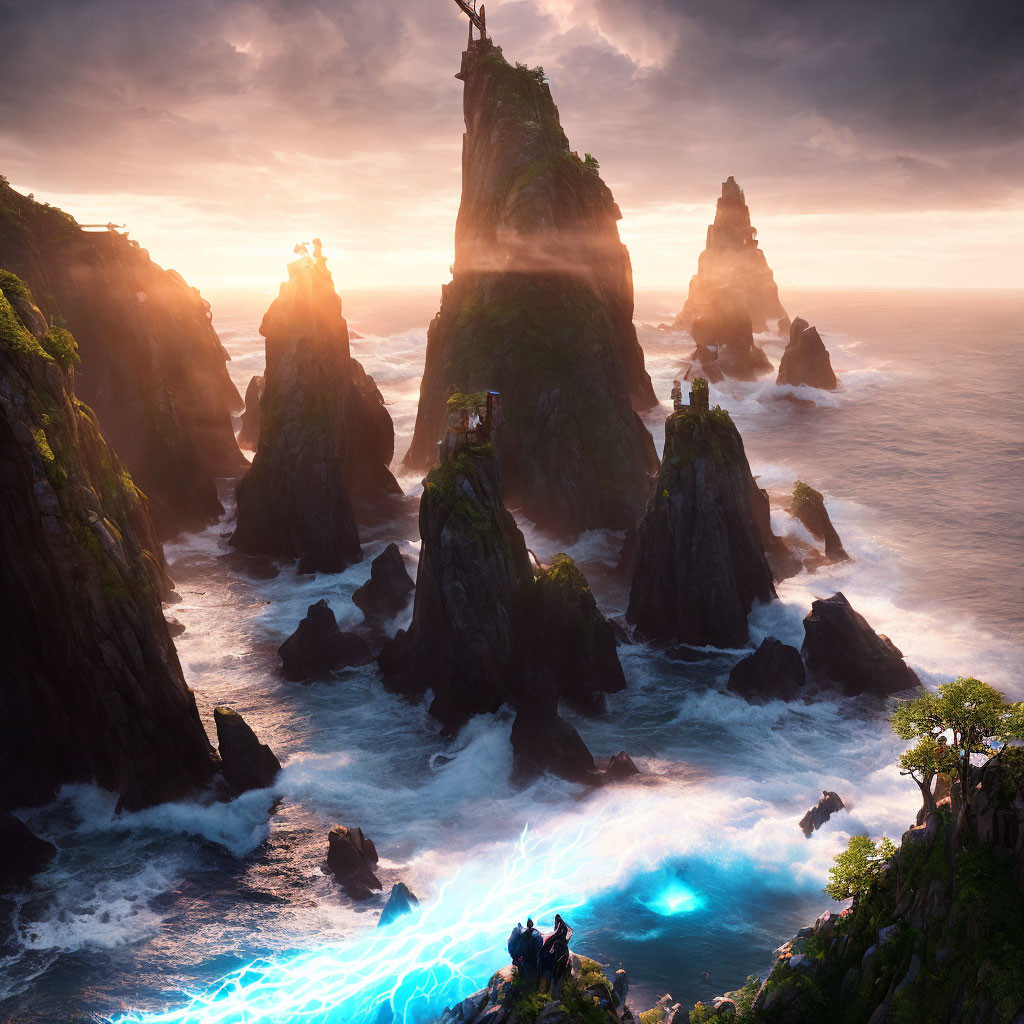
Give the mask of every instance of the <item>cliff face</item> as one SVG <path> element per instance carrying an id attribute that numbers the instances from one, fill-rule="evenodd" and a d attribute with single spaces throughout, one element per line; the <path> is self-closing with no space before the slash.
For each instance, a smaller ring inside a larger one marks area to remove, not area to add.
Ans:
<path id="1" fill-rule="evenodd" d="M 237 490 L 238 522 L 230 543 L 248 553 L 298 559 L 300 572 L 339 572 L 361 559 L 356 510 L 368 511 L 375 502 L 401 491 L 387 467 L 394 453 L 393 424 L 374 383 L 350 353 L 347 324 L 325 260 L 304 258 L 289 265 L 289 278 L 262 321 L 260 332 L 266 337 L 266 363 L 258 445 L 252 466 L 240 482 Z"/>
<path id="2" fill-rule="evenodd" d="M 181 796 L 208 779 L 216 764 L 186 684 L 161 609 L 160 592 L 168 585 L 145 499 L 102 436 L 93 411 L 76 397 L 74 388 L 77 345 L 67 330 L 49 326 L 20 281 L 8 274 L 0 277 L 0 526 L 0 646 L 4 653 L 3 714 L 0 718 L 0 808 L 46 802 L 63 783 L 92 780 L 122 795 L 126 807 L 137 807 Z M 19 316 L 8 296 L 29 313 Z"/>
<path id="3" fill-rule="evenodd" d="M 221 514 L 214 477 L 236 475 L 245 465 L 234 439 L 230 413 L 242 405 L 225 367 L 227 355 L 211 323 L 209 304 L 174 271 L 165 271 L 150 260 L 147 252 L 116 231 L 85 232 L 69 215 L 19 195 L 0 178 L 0 265 L 26 280 L 46 317 L 59 317 L 78 341 L 82 363 L 77 385 L 81 398 L 95 408 L 105 433 L 150 501 L 153 520 L 161 537 L 204 526 Z"/>
<path id="4" fill-rule="evenodd" d="M 699 406 L 684 408 L 667 419 L 664 457 L 654 493 L 638 532 L 635 563 L 627 617 L 643 635 L 655 639 L 721 647 L 743 646 L 748 640 L 747 616 L 755 599 L 767 602 L 776 596 L 751 499 L 756 490 L 740 435 L 728 414 L 720 409 L 707 410 Z"/>
<path id="5" fill-rule="evenodd" d="M 433 464 L 444 424 L 445 402 L 452 391 L 498 390 L 503 396 L 502 470 L 508 503 L 521 505 L 529 517 L 562 534 L 597 527 L 626 528 L 636 523 L 657 462 L 651 438 L 633 410 L 657 404 L 632 322 L 633 294 L 629 256 L 618 235 L 619 211 L 592 158 L 585 161 L 571 152 L 548 87 L 537 74 L 521 66 L 510 66 L 488 40 L 473 42 L 463 58 L 465 121 L 462 200 L 456 231 L 456 254 L 452 282 L 443 289 L 441 308 L 430 329 L 415 435 L 406 462 L 422 469 Z"/>
<path id="6" fill-rule="evenodd" d="M 600 708 L 604 693 L 623 689 L 625 684 L 609 622 L 601 616 L 583 575 L 568 556 L 559 555 L 547 569 L 535 574 L 521 533 L 503 503 L 499 465 L 492 444 L 457 446 L 427 477 L 420 507 L 421 550 L 412 623 L 408 632 L 401 631 L 381 654 L 380 662 L 388 689 L 412 695 L 431 689 L 435 695 L 429 711 L 452 733 L 473 715 L 497 711 L 502 705 L 536 704 L 542 692 L 550 696 L 553 716 L 562 697 L 589 711 Z"/>
<path id="7" fill-rule="evenodd" d="M 674 326 L 688 330 L 698 317 L 716 316 L 722 301 L 722 293 L 737 292 L 744 296 L 753 331 L 762 332 L 770 328 L 788 329 L 788 317 L 779 299 L 777 286 L 764 254 L 758 245 L 743 191 L 731 175 L 722 185 L 722 194 L 718 200 L 714 223 L 708 227 L 706 247 L 699 257 L 697 274 L 691 279 L 688 297 Z"/>
<path id="8" fill-rule="evenodd" d="M 970 805 L 967 840 L 954 858 L 949 853 L 949 835 L 953 827 L 947 807 L 904 835 L 901 847 L 869 888 L 842 914 L 827 913 L 784 947 L 771 973 L 754 997 L 747 1019 L 754 1024 L 813 1024 L 825 1020 L 854 1024 L 906 1021 L 952 1024 L 1006 1024 L 1020 1020 L 1024 1005 L 1024 764 L 1017 750 L 1009 750 L 991 760 L 978 771 L 977 791 Z M 727 1019 L 708 1013 L 701 1022 Z"/>

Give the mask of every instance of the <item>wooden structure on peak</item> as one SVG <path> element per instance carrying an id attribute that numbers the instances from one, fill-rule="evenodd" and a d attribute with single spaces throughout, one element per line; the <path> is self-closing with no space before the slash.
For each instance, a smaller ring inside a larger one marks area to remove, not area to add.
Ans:
<path id="1" fill-rule="evenodd" d="M 471 43 L 473 41 L 472 30 L 474 26 L 479 30 L 481 39 L 487 38 L 486 21 L 486 13 L 485 6 L 481 4 L 478 12 L 476 8 L 476 0 L 453 0 L 466 15 L 470 19 L 469 38 Z"/>

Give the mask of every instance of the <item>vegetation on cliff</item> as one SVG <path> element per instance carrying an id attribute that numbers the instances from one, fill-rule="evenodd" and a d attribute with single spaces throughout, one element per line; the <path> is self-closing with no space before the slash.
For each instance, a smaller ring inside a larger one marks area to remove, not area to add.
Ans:
<path id="1" fill-rule="evenodd" d="M 547 85 L 535 71 L 509 64 L 489 41 L 474 42 L 462 61 L 467 132 L 462 202 L 457 227 L 453 282 L 444 288 L 441 309 L 429 329 L 426 363 L 414 439 L 406 461 L 425 470 L 434 462 L 451 390 L 469 394 L 487 389 L 501 392 L 504 423 L 500 453 L 506 495 L 534 520 L 562 535 L 599 527 L 626 528 L 635 525 L 657 464 L 652 441 L 632 407 L 653 406 L 655 399 L 632 322 L 633 296 L 628 254 L 618 237 L 619 210 L 595 168 L 570 150 Z"/>
<path id="2" fill-rule="evenodd" d="M 74 339 L 63 330 L 57 336 L 24 283 L 7 273 L 0 288 L 0 446 L 4 453 L 0 477 L 0 595 L 5 612 L 0 622 L 0 647 L 5 653 L 4 715 L 0 730 L 0 808 L 45 802 L 67 781 L 93 781 L 120 794 L 125 806 L 136 807 L 183 795 L 210 776 L 215 762 L 176 656 L 161 609 L 160 595 L 170 587 L 163 570 L 163 555 L 148 515 L 148 502 L 101 434 L 93 411 L 74 395 Z"/>

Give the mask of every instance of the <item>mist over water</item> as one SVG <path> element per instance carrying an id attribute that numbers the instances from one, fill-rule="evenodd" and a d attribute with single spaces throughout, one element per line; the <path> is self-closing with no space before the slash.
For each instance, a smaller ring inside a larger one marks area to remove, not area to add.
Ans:
<path id="1" fill-rule="evenodd" d="M 871 706 L 850 698 L 754 707 L 724 690 L 728 672 L 742 652 L 710 652 L 701 661 L 677 661 L 643 644 L 619 649 L 629 688 L 609 697 L 606 716 L 573 720 L 596 757 L 627 749 L 645 773 L 635 783 L 592 793 L 548 777 L 522 789 L 511 786 L 510 713 L 473 720 L 453 745 L 441 740 L 424 707 L 384 693 L 372 665 L 309 686 L 282 682 L 276 650 L 314 601 L 327 597 L 344 629 L 361 622 L 350 595 L 369 576 L 370 560 L 394 539 L 415 564 L 420 477 L 399 466 L 412 434 L 426 332 L 438 295 L 345 294 L 354 352 L 383 391 L 396 425 L 396 472 L 408 499 L 396 520 L 362 533 L 365 561 L 336 576 L 301 577 L 230 553 L 231 488 L 222 489 L 228 515 L 220 525 L 169 544 L 166 550 L 181 601 L 167 610 L 187 627 L 175 643 L 208 729 L 216 703 L 237 707 L 285 766 L 273 790 L 113 816 L 114 798 L 87 786 L 68 787 L 56 804 L 23 816 L 61 852 L 31 893 L 0 901 L 15 931 L 0 947 L 0 1021 L 85 1020 L 124 1009 L 165 1010 L 259 956 L 280 957 L 337 945 L 360 951 L 374 927 L 384 897 L 353 905 L 321 871 L 328 829 L 337 822 L 360 826 L 377 842 L 385 891 L 401 879 L 429 904 L 447 883 L 446 905 L 500 940 L 473 960 L 464 983 L 467 992 L 504 961 L 501 939 L 518 919 L 566 905 L 578 950 L 630 973 L 636 1007 L 644 1009 L 665 991 L 689 1003 L 736 986 L 770 966 L 772 950 L 830 904 L 821 891 L 832 856 L 859 830 L 899 838 L 917 811 L 916 791 L 892 767 L 900 746 Z M 794 389 L 818 407 L 803 410 L 783 400 L 773 380 L 712 386 L 712 398 L 733 414 L 755 473 L 772 494 L 775 532 L 807 537 L 783 507 L 797 477 L 821 490 L 852 561 L 780 584 L 779 601 L 751 613 L 752 640 L 771 634 L 798 646 L 810 601 L 840 589 L 929 683 L 970 672 L 1022 698 L 1024 550 L 1019 507 L 1024 485 L 1022 294 L 813 293 L 783 295 L 788 311 L 818 325 L 843 386 L 834 396 Z M 689 349 L 688 336 L 656 330 L 676 313 L 681 295 L 641 295 L 637 315 L 641 343 L 663 408 L 645 418 L 661 452 L 670 385 Z M 561 543 L 521 520 L 528 544 L 542 558 L 566 549 L 584 568 L 606 615 L 624 614 L 627 590 L 611 575 L 623 537 L 598 531 Z M 263 368 L 263 341 L 256 331 L 270 296 L 210 296 L 239 391 Z M 491 890 L 497 866 L 516 861 L 524 827 L 545 841 L 503 903 Z M 806 841 L 796 823 L 825 787 L 839 792 L 850 808 Z M 759 339 L 777 365 L 783 344 L 767 336 Z"/>

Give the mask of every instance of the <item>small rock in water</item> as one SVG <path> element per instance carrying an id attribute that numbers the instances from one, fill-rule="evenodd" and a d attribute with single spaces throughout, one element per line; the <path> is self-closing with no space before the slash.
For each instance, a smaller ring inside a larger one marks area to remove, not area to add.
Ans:
<path id="1" fill-rule="evenodd" d="M 393 886 L 380 916 L 377 927 L 384 927 L 401 917 L 410 913 L 420 901 L 404 882 L 398 882 Z"/>
<path id="2" fill-rule="evenodd" d="M 391 542 L 380 555 L 372 561 L 370 579 L 352 594 L 353 603 L 362 610 L 366 618 L 392 618 L 404 609 L 415 586 L 408 573 L 398 545 Z"/>
<path id="3" fill-rule="evenodd" d="M 12 887 L 25 885 L 31 876 L 45 869 L 57 852 L 52 844 L 39 838 L 16 816 L 5 810 L 0 812 L 0 891 Z"/>
<path id="4" fill-rule="evenodd" d="M 224 777 L 231 787 L 239 792 L 270 787 L 281 769 L 280 762 L 268 745 L 261 743 L 251 728 L 237 711 L 220 705 L 213 710 Z"/>
<path id="5" fill-rule="evenodd" d="M 731 671 L 727 690 L 738 694 L 753 703 L 768 699 L 791 700 L 798 697 L 806 679 L 806 674 L 799 650 L 782 643 L 774 637 L 766 637 L 755 652 L 737 663 Z"/>
<path id="6" fill-rule="evenodd" d="M 365 665 L 373 660 L 373 653 L 367 641 L 356 634 L 340 630 L 333 612 L 325 599 L 308 608 L 306 616 L 295 631 L 279 648 L 285 678 L 292 681 L 303 681 L 324 676 L 340 668 Z"/>
<path id="7" fill-rule="evenodd" d="M 814 831 L 824 825 L 831 817 L 835 813 L 845 808 L 843 801 L 835 792 L 825 790 L 821 800 L 804 815 L 800 822 L 800 827 L 806 837 L 810 838 Z"/>
<path id="8" fill-rule="evenodd" d="M 375 890 L 379 890 L 383 887 L 373 870 L 379 860 L 373 841 L 365 837 L 360 828 L 351 829 L 340 825 L 332 828 L 328 835 L 329 847 L 327 858 L 327 867 L 348 895 L 357 900 L 368 899 Z"/>
<path id="9" fill-rule="evenodd" d="M 612 757 L 605 772 L 605 778 L 611 781 L 621 780 L 639 775 L 640 771 L 626 751 L 622 750 Z"/>

